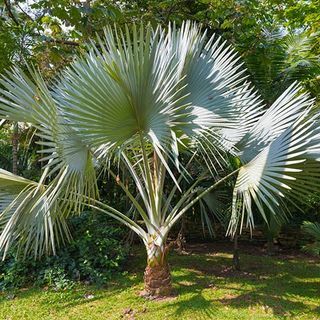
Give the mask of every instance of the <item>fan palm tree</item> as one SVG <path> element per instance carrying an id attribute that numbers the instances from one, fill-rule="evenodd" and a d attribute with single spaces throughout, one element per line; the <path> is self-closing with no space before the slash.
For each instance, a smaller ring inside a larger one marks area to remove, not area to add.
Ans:
<path id="1" fill-rule="evenodd" d="M 84 205 L 109 215 L 130 228 L 143 240 L 147 253 L 147 265 L 144 276 L 146 293 L 153 295 L 169 294 L 171 287 L 171 279 L 167 259 L 168 247 L 166 241 L 170 229 L 194 204 L 231 176 L 238 174 L 233 197 L 233 208 L 228 231 L 231 236 L 241 228 L 245 219 L 253 227 L 252 201 L 264 217 L 265 207 L 277 215 L 285 197 L 292 200 L 317 189 L 320 170 L 318 163 L 320 153 L 318 115 L 313 112 L 312 102 L 306 93 L 299 94 L 300 87 L 295 83 L 285 91 L 266 112 L 255 90 L 245 81 L 237 53 L 214 36 L 206 42 L 206 36 L 196 24 L 185 22 L 180 29 L 170 25 L 167 29 L 147 27 L 118 29 L 106 28 L 104 38 L 99 38 L 97 46 L 92 42 L 87 54 L 78 58 L 49 88 L 38 72 L 30 68 L 30 76 L 16 68 L 2 79 L 0 116 L 4 119 L 31 123 L 37 130 L 46 163 L 40 182 L 31 181 L 2 170 L 0 172 L 0 247 L 4 254 L 13 245 L 27 254 L 31 252 L 37 257 L 46 253 L 55 253 L 56 247 L 71 238 L 66 221 L 69 215 L 80 213 Z M 181 152 L 192 153 L 191 163 L 196 156 L 203 157 L 214 176 L 222 171 L 213 164 L 219 163 L 223 167 L 227 152 L 238 158 L 242 165 L 239 169 L 216 179 L 214 183 L 199 192 L 198 185 L 205 177 L 199 175 L 189 189 L 179 194 L 181 181 L 188 178 L 188 165 L 181 164 Z M 99 200 L 96 179 L 96 170 L 103 167 L 125 192 L 143 223 Z M 117 160 L 125 165 L 136 186 L 137 193 L 126 186 L 110 164 Z M 175 183 L 168 193 L 165 186 L 169 179 Z"/>
<path id="2" fill-rule="evenodd" d="M 245 55 L 245 60 L 248 68 L 253 77 L 253 82 L 265 100 L 269 102 L 273 102 L 279 93 L 293 81 L 300 81 L 303 85 L 303 87 L 309 89 L 315 97 L 319 98 L 319 85 L 317 77 L 320 75 L 320 58 L 316 48 L 319 34 L 301 31 L 297 33 L 286 34 L 277 29 L 272 31 L 263 28 L 260 41 L 249 51 Z"/>

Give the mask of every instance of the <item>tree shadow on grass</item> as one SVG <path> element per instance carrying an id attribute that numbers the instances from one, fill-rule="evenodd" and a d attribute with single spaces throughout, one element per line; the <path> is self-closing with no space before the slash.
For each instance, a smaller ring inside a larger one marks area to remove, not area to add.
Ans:
<path id="1" fill-rule="evenodd" d="M 242 265 L 243 271 L 234 271 L 231 266 L 232 260 L 231 256 L 223 255 L 200 255 L 194 254 L 185 259 L 177 258 L 173 262 L 177 264 L 177 270 L 185 269 L 186 274 L 183 276 L 179 275 L 173 278 L 178 285 L 177 289 L 181 297 L 189 292 L 193 293 L 190 298 L 185 299 L 181 302 L 177 301 L 175 315 L 182 315 L 191 309 L 202 312 L 205 307 L 209 313 L 225 306 L 238 310 L 259 307 L 271 312 L 277 316 L 288 316 L 304 313 L 316 317 L 320 317 L 320 310 L 318 306 L 320 302 L 320 265 L 307 263 L 301 259 L 285 261 L 281 259 L 248 255 L 242 256 Z M 213 291 L 211 295 L 207 290 L 218 290 L 220 294 Z M 185 283 L 190 283 L 186 288 Z"/>

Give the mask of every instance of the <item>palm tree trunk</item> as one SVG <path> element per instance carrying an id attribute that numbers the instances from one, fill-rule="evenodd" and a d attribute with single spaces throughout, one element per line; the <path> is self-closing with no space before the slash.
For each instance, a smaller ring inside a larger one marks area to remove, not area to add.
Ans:
<path id="1" fill-rule="evenodd" d="M 239 254 L 238 239 L 238 235 L 237 233 L 234 237 L 234 241 L 233 256 L 233 266 L 235 270 L 240 271 L 240 259 Z"/>
<path id="2" fill-rule="evenodd" d="M 18 123 L 15 123 L 13 127 L 12 142 L 12 173 L 17 175 L 18 173 Z"/>
<path id="3" fill-rule="evenodd" d="M 184 251 L 185 251 L 185 245 L 186 241 L 185 236 L 185 216 L 182 216 L 181 221 L 181 227 L 177 236 L 176 242 L 177 246 L 178 252 L 181 253 Z"/>
<path id="4" fill-rule="evenodd" d="M 268 234 L 267 239 L 267 254 L 272 256 L 273 255 L 275 254 L 274 240 L 273 235 Z"/>
<path id="5" fill-rule="evenodd" d="M 169 247 L 164 245 L 160 246 L 153 244 L 147 248 L 147 265 L 144 274 L 144 295 L 153 296 L 167 296 L 171 294 L 172 288 L 172 284 L 170 270 L 169 265 L 167 259 L 168 252 Z"/>

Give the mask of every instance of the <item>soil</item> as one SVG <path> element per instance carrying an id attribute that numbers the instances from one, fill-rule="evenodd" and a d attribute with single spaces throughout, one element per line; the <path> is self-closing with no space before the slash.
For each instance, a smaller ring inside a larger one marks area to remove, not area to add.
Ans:
<path id="1" fill-rule="evenodd" d="M 232 254 L 233 252 L 233 242 L 216 242 L 208 243 L 194 243 L 186 244 L 185 254 L 189 254 L 193 253 L 198 254 L 217 254 L 222 252 Z M 299 248 L 294 248 L 276 247 L 273 257 L 283 260 L 306 259 L 311 262 L 319 262 L 320 258 L 307 253 L 302 252 Z M 268 256 L 267 249 L 264 245 L 260 243 L 258 244 L 247 241 L 242 241 L 238 243 L 239 249 L 239 255 L 243 254 L 263 256 Z"/>

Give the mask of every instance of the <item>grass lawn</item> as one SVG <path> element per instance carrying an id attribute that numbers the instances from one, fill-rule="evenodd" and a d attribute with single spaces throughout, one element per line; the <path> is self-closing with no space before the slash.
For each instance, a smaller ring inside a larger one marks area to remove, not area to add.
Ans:
<path id="1" fill-rule="evenodd" d="M 142 289 L 143 265 L 145 259 L 142 250 L 138 250 L 129 262 L 128 273 L 115 277 L 107 288 L 102 288 L 80 285 L 71 290 L 57 292 L 43 289 L 25 289 L 14 292 L 14 296 L 6 292 L 0 295 L 0 319 L 14 320 L 35 319 L 43 320 L 58 319 L 90 320 L 123 319 L 161 319 L 256 319 L 320 319 L 320 261 L 301 256 L 281 256 L 270 258 L 252 250 L 241 256 L 242 271 L 235 272 L 231 268 L 232 261 L 230 252 L 213 244 L 192 247 L 192 254 L 186 255 L 171 254 L 170 259 L 172 270 L 174 287 L 178 297 L 161 301 L 147 301 L 136 294 Z"/>

